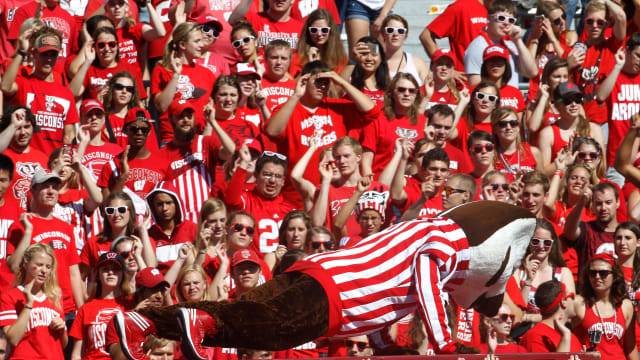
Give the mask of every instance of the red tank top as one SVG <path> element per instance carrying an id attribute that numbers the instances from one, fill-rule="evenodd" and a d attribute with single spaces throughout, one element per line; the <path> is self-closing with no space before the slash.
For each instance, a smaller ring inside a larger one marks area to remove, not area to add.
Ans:
<path id="1" fill-rule="evenodd" d="M 576 334 L 584 345 L 591 346 L 589 339 L 589 330 L 598 330 L 602 332 L 601 341 L 594 350 L 601 352 L 601 360 L 616 360 L 625 358 L 623 344 L 625 328 L 625 322 L 623 312 L 621 307 L 617 307 L 615 316 L 601 319 L 596 312 L 595 305 L 586 309 L 585 316 L 576 330 Z"/>
<path id="2" fill-rule="evenodd" d="M 509 155 L 503 153 L 499 153 L 497 159 L 494 164 L 494 168 L 506 175 L 515 173 L 520 169 L 526 172 L 535 171 L 537 163 L 528 143 L 522 143 L 521 148 Z"/>
<path id="3" fill-rule="evenodd" d="M 564 147 L 568 144 L 568 141 L 565 141 L 562 137 L 560 132 L 560 128 L 556 125 L 551 125 L 551 127 L 553 131 L 553 137 L 552 156 L 551 161 L 554 161 L 556 156 L 560 151 Z"/>

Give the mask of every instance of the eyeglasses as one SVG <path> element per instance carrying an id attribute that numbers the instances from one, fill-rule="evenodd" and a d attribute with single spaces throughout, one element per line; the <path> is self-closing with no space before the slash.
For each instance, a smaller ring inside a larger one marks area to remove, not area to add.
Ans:
<path id="1" fill-rule="evenodd" d="M 107 46 L 110 48 L 114 48 L 117 46 L 117 42 L 115 41 L 109 41 L 107 42 L 96 42 L 96 46 L 100 49 L 104 49 L 106 45 Z"/>
<path id="2" fill-rule="evenodd" d="M 462 189 L 458 189 L 447 186 L 445 186 L 442 192 L 448 196 L 449 196 L 453 193 L 466 193 L 467 191 Z"/>
<path id="3" fill-rule="evenodd" d="M 478 154 L 484 151 L 489 152 L 493 151 L 494 149 L 494 145 L 492 144 L 485 144 L 483 145 L 476 145 L 472 146 L 473 151 Z"/>
<path id="4" fill-rule="evenodd" d="M 407 30 L 406 28 L 386 27 L 385 26 L 385 30 L 386 34 L 393 34 L 394 32 L 400 35 L 402 35 L 406 34 Z"/>
<path id="5" fill-rule="evenodd" d="M 124 260 L 128 259 L 131 253 L 128 251 L 123 251 L 118 253 Z"/>
<path id="6" fill-rule="evenodd" d="M 364 351 L 368 346 L 369 348 L 369 343 L 364 341 L 359 341 L 355 342 L 351 340 L 345 340 L 345 346 L 348 348 L 352 348 L 354 345 L 355 344 L 360 351 Z"/>
<path id="7" fill-rule="evenodd" d="M 573 97 L 561 98 L 557 100 L 557 103 L 563 103 L 566 105 L 568 105 L 572 103 L 581 104 L 583 103 L 583 97 L 581 96 L 575 96 Z"/>
<path id="8" fill-rule="evenodd" d="M 276 174 L 269 172 L 264 171 L 259 175 L 263 177 L 263 178 L 268 179 L 274 178 L 277 180 L 281 180 L 285 177 L 284 176 L 283 174 Z"/>
<path id="9" fill-rule="evenodd" d="M 240 232 L 244 229 L 246 229 L 247 234 L 251 235 L 254 234 L 255 230 L 254 227 L 248 226 L 238 223 L 235 223 L 231 225 L 233 230 L 236 232 Z"/>
<path id="10" fill-rule="evenodd" d="M 281 160 L 286 161 L 287 159 L 288 158 L 284 155 L 276 152 L 268 151 L 264 151 L 261 156 L 271 157 L 275 157 Z"/>
<path id="11" fill-rule="evenodd" d="M 511 128 L 517 128 L 519 125 L 519 121 L 517 120 L 500 120 L 502 121 L 498 121 L 497 124 L 499 128 L 506 128 L 508 124 Z"/>
<path id="12" fill-rule="evenodd" d="M 328 34 L 330 31 L 330 27 L 309 27 L 308 29 L 311 34 L 315 34 L 319 32 L 320 32 L 323 34 Z"/>
<path id="13" fill-rule="evenodd" d="M 588 271 L 589 277 L 595 278 L 597 274 L 601 279 L 604 279 L 608 277 L 612 272 L 611 270 L 597 270 L 589 269 Z"/>
<path id="14" fill-rule="evenodd" d="M 127 132 L 131 134 L 137 134 L 140 130 L 144 135 L 148 135 L 149 134 L 151 130 L 150 126 L 139 126 L 129 125 L 127 128 Z"/>
<path id="15" fill-rule="evenodd" d="M 409 94 L 413 95 L 417 94 L 418 89 L 416 88 L 396 87 L 396 91 L 400 93 L 406 93 L 408 90 Z"/>
<path id="16" fill-rule="evenodd" d="M 585 22 L 588 25 L 593 26 L 595 23 L 598 27 L 602 27 L 606 25 L 607 21 L 602 19 L 595 19 L 589 18 L 591 19 L 586 19 Z"/>
<path id="17" fill-rule="evenodd" d="M 128 92 L 133 94 L 134 90 L 135 90 L 135 86 L 129 86 L 118 83 L 115 83 L 113 86 L 114 89 L 120 91 L 125 90 Z"/>
<path id="18" fill-rule="evenodd" d="M 110 215 L 110 216 L 115 214 L 116 210 L 119 214 L 124 214 L 128 211 L 128 207 L 126 206 L 120 206 L 118 207 L 106 207 L 104 208 L 105 214 Z"/>
<path id="19" fill-rule="evenodd" d="M 498 97 L 499 96 L 487 94 L 480 92 L 476 92 L 475 95 L 476 100 L 481 101 L 485 99 L 486 98 L 489 102 L 494 103 L 497 101 Z"/>
<path id="20" fill-rule="evenodd" d="M 493 191 L 497 191 L 500 187 L 505 191 L 507 191 L 509 188 L 509 184 L 490 184 L 492 188 Z"/>
<path id="21" fill-rule="evenodd" d="M 497 319 L 495 319 L 502 322 L 506 322 L 507 320 L 511 320 L 512 322 L 515 320 L 515 316 L 516 315 L 512 314 L 501 313 L 497 315 Z"/>
<path id="22" fill-rule="evenodd" d="M 324 246 L 325 249 L 329 249 L 333 248 L 333 241 L 329 240 L 331 241 L 312 241 L 311 245 L 313 249 L 318 249 L 322 246 Z"/>
<path id="23" fill-rule="evenodd" d="M 200 25 L 200 30 L 204 33 L 208 34 L 215 38 L 218 38 L 219 34 L 220 34 L 218 30 L 215 28 L 205 24 L 201 24 L 203 25 Z"/>
<path id="24" fill-rule="evenodd" d="M 237 49 L 238 48 L 240 48 L 243 44 L 247 44 L 247 43 L 256 38 L 253 36 L 247 36 L 243 38 L 238 40 L 232 41 L 232 46 Z"/>
<path id="25" fill-rule="evenodd" d="M 554 240 L 552 239 L 546 239 L 532 238 L 530 242 L 533 246 L 538 246 L 542 241 L 542 244 L 546 247 L 551 247 L 553 243 Z"/>
<path id="26" fill-rule="evenodd" d="M 559 17 L 550 21 L 554 24 L 552 25 L 559 26 L 562 22 L 564 20 L 566 20 L 567 15 L 565 13 L 561 13 L 563 14 Z"/>
<path id="27" fill-rule="evenodd" d="M 512 25 L 516 23 L 517 19 L 516 18 L 500 14 L 494 14 L 493 17 L 499 22 L 507 22 Z"/>
<path id="28" fill-rule="evenodd" d="M 599 157 L 599 153 L 597 152 L 579 152 L 577 156 L 578 156 L 579 159 L 583 159 L 583 160 L 588 158 L 592 159 L 596 159 Z"/>

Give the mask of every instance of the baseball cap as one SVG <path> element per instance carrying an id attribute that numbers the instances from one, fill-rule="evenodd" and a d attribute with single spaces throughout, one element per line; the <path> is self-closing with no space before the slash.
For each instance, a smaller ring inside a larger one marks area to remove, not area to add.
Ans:
<path id="1" fill-rule="evenodd" d="M 191 109 L 196 112 L 196 109 L 192 102 L 192 101 L 185 99 L 174 99 L 170 104 L 168 109 L 168 113 L 175 116 L 180 115 L 183 111 L 187 109 Z"/>
<path id="2" fill-rule="evenodd" d="M 105 111 L 102 104 L 97 100 L 95 99 L 85 99 L 81 104 L 80 109 L 81 115 L 85 115 L 86 114 L 90 111 L 94 109 L 99 109 L 104 113 Z"/>
<path id="3" fill-rule="evenodd" d="M 33 188 L 35 185 L 44 183 L 49 180 L 53 179 L 59 181 L 57 182 L 61 182 L 61 179 L 57 173 L 48 169 L 40 169 L 36 171 L 31 179 L 31 187 Z"/>
<path id="4" fill-rule="evenodd" d="M 169 288 L 169 282 L 165 281 L 163 276 L 157 268 L 147 267 L 137 272 L 135 279 L 136 283 L 136 286 L 148 288 L 150 289 L 162 285 Z"/>
<path id="5" fill-rule="evenodd" d="M 249 249 L 244 249 L 235 252 L 232 259 L 231 266 L 236 266 L 244 262 L 252 262 L 256 264 L 260 265 L 259 258 L 257 254 L 253 251 Z"/>
<path id="6" fill-rule="evenodd" d="M 262 145 L 261 144 L 258 140 L 254 139 L 244 139 L 243 144 L 246 144 L 249 149 L 251 149 L 255 150 L 259 153 L 261 154 L 263 151 Z"/>
<path id="7" fill-rule="evenodd" d="M 456 64 L 456 60 L 452 52 L 448 49 L 439 49 L 437 50 L 436 50 L 431 58 L 431 62 L 434 63 L 438 61 L 440 59 L 444 57 L 447 57 L 452 60 L 455 68 Z"/>
<path id="8" fill-rule="evenodd" d="M 98 264 L 97 267 L 99 268 L 104 265 L 110 262 L 114 263 L 120 266 L 121 270 L 125 268 L 124 259 L 118 253 L 114 252 L 106 252 L 99 256 Z"/>
<path id="9" fill-rule="evenodd" d="M 577 85 L 571 82 L 566 82 L 558 84 L 554 90 L 554 99 L 559 100 L 557 99 L 565 98 L 569 96 L 578 94 L 583 95 L 581 91 Z"/>
<path id="10" fill-rule="evenodd" d="M 483 61 L 485 61 L 490 58 L 495 57 L 504 58 L 502 59 L 508 60 L 510 55 L 508 49 L 505 47 L 501 45 L 493 45 L 488 47 L 484 50 L 483 57 Z"/>
<path id="11" fill-rule="evenodd" d="M 59 52 L 61 49 L 60 39 L 54 34 L 47 33 L 39 36 L 34 43 L 34 49 L 39 52 L 45 52 L 50 50 L 54 50 Z"/>
<path id="12" fill-rule="evenodd" d="M 223 27 L 221 22 L 214 16 L 210 14 L 204 14 L 202 15 L 191 19 L 191 21 L 199 25 L 210 24 L 212 24 L 217 28 L 218 32 L 222 32 Z"/>
<path id="13" fill-rule="evenodd" d="M 149 113 L 143 108 L 139 107 L 135 107 L 137 108 L 133 108 L 128 111 L 125 117 L 124 126 L 122 127 L 126 127 L 129 124 L 139 120 L 148 122 L 151 117 Z M 144 116 L 142 116 L 142 113 L 144 113 Z M 143 112 L 141 113 L 139 115 L 139 112 Z"/>
<path id="14" fill-rule="evenodd" d="M 260 79 L 261 77 L 260 75 L 252 64 L 239 62 L 234 66 L 232 70 L 233 74 L 238 75 L 253 75 Z"/>

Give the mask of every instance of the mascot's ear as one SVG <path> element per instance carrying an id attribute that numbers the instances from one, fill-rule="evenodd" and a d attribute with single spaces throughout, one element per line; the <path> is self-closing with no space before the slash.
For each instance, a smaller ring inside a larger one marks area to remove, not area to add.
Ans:
<path id="1" fill-rule="evenodd" d="M 489 317 L 496 316 L 503 302 L 504 294 L 500 294 L 492 297 L 486 298 L 484 293 L 483 295 L 475 300 L 471 307 L 477 311 Z"/>

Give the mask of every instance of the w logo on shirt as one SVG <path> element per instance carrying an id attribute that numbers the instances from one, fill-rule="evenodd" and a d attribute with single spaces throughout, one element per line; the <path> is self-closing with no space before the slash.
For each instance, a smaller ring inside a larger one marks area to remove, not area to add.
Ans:
<path id="1" fill-rule="evenodd" d="M 399 127 L 397 127 L 395 133 L 400 137 L 410 140 L 412 140 L 418 137 L 418 132 L 414 129 L 407 129 Z"/>

